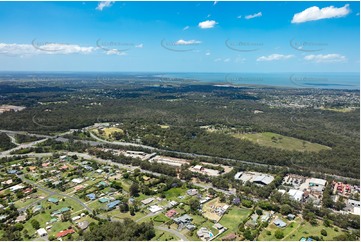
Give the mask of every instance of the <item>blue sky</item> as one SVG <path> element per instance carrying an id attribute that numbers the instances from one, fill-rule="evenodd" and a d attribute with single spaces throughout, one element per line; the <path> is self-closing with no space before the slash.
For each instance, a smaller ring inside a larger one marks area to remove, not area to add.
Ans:
<path id="1" fill-rule="evenodd" d="M 115 71 L 192 72 L 359 72 L 360 61 L 360 19 L 358 2 L 0 2 L 0 71 Z"/>

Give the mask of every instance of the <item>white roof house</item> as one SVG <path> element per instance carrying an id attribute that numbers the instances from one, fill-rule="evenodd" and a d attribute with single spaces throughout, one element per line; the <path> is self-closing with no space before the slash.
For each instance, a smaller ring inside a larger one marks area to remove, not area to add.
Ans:
<path id="1" fill-rule="evenodd" d="M 147 209 L 153 213 L 155 213 L 161 211 L 163 208 L 156 205 L 153 205 L 151 206 Z"/>
<path id="2" fill-rule="evenodd" d="M 10 191 L 12 191 L 13 192 L 24 188 L 26 186 L 24 186 L 20 184 L 10 187 Z"/>
<path id="3" fill-rule="evenodd" d="M 71 180 L 73 181 L 71 182 L 79 184 L 83 182 L 85 180 L 81 178 L 75 178 Z"/>
<path id="4" fill-rule="evenodd" d="M 154 201 L 154 198 L 150 197 L 150 198 L 145 199 L 141 201 L 144 205 L 146 205 Z"/>
<path id="5" fill-rule="evenodd" d="M 43 228 L 41 228 L 37 230 L 38 235 L 41 237 L 46 236 L 47 235 L 47 231 Z"/>
<path id="6" fill-rule="evenodd" d="M 78 216 L 76 216 L 72 218 L 72 221 L 75 221 L 80 219 L 82 217 Z"/>
<path id="7" fill-rule="evenodd" d="M 290 189 L 288 192 L 288 193 L 293 199 L 297 201 L 301 201 L 301 200 L 303 196 L 304 192 L 299 190 L 294 189 Z"/>

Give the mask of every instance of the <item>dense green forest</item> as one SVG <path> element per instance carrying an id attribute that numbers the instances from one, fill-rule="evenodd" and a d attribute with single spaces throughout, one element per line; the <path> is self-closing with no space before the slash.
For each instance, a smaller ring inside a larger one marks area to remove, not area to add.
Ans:
<path id="1" fill-rule="evenodd" d="M 10 138 L 7 134 L 3 133 L 0 133 L 0 151 L 6 150 L 16 147 L 16 145 L 12 143 Z"/>
<path id="2" fill-rule="evenodd" d="M 16 142 L 21 144 L 22 143 L 26 143 L 36 141 L 40 139 L 41 139 L 41 138 L 33 136 L 20 134 L 16 134 L 15 136 Z"/>
<path id="3" fill-rule="evenodd" d="M 130 219 L 126 218 L 121 222 L 108 222 L 95 226 L 90 226 L 90 231 L 84 233 L 83 238 L 86 241 L 149 241 L 155 236 L 155 232 L 153 224 L 149 223 L 144 223 L 138 224 Z"/>
<path id="4" fill-rule="evenodd" d="M 124 141 L 138 142 L 163 149 L 216 156 L 289 167 L 296 169 L 316 171 L 358 178 L 360 166 L 359 153 L 359 108 L 346 112 L 338 112 L 317 108 L 326 105 L 336 107 L 337 103 L 342 106 L 355 105 L 355 100 L 348 101 L 349 96 L 358 96 L 358 91 L 336 90 L 248 88 L 219 87 L 201 84 L 170 83 L 152 84 L 141 82 L 134 82 L 100 83 L 92 81 L 85 82 L 49 83 L 43 86 L 36 83 L 13 83 L 0 86 L 3 104 L 24 105 L 28 108 L 20 112 L 8 112 L 1 114 L 0 129 L 24 130 L 36 133 L 51 134 L 89 126 L 97 122 L 117 122 L 125 132 Z M 233 132 L 245 133 L 254 132 L 271 132 L 327 146 L 332 149 L 317 152 L 307 152 L 292 151 L 262 146 L 252 142 L 235 138 L 224 132 L 208 132 L 200 127 L 208 125 L 225 127 Z M 301 108 L 271 105 L 275 98 L 286 100 L 311 100 L 314 105 Z M 344 100 L 329 104 L 325 103 L 322 96 L 327 96 L 331 100 Z M 261 109 L 261 113 L 254 112 Z"/>

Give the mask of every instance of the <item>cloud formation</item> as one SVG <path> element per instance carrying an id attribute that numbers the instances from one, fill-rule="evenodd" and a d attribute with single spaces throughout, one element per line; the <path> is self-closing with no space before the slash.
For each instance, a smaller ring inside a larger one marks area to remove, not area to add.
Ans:
<path id="1" fill-rule="evenodd" d="M 101 1 L 100 3 L 99 1 L 97 8 L 96 6 L 96 10 L 102 11 L 103 9 L 107 7 L 111 7 L 113 5 L 114 1 Z"/>
<path id="2" fill-rule="evenodd" d="M 245 16 L 245 19 L 252 19 L 257 17 L 261 17 L 262 16 L 262 12 L 259 12 L 257 13 Z"/>
<path id="3" fill-rule="evenodd" d="M 217 23 L 216 21 L 212 20 L 207 20 L 202 22 L 201 22 L 197 25 L 202 29 L 207 29 L 214 28 Z"/>
<path id="4" fill-rule="evenodd" d="M 338 8 L 331 6 L 323 8 L 320 9 L 319 7 L 315 6 L 308 8 L 303 11 L 299 13 L 294 14 L 293 18 L 291 22 L 292 23 L 301 23 L 311 21 L 322 20 L 320 19 L 338 18 L 343 17 L 349 14 L 350 12 L 349 4 L 346 4 L 345 6 Z"/>
<path id="5" fill-rule="evenodd" d="M 200 44 L 201 42 L 202 41 L 194 40 L 187 40 L 189 41 L 181 39 L 175 42 L 176 45 L 191 45 Z"/>
<path id="6" fill-rule="evenodd" d="M 257 61 L 271 61 L 284 60 L 289 59 L 295 56 L 291 55 L 288 55 L 276 54 L 272 54 L 268 56 L 262 56 L 258 58 L 257 57 Z"/>
<path id="7" fill-rule="evenodd" d="M 85 47 L 74 44 L 47 43 L 41 44 L 34 42 L 31 44 L 18 44 L 14 43 L 10 44 L 4 43 L 0 43 L 0 54 L 15 56 L 35 55 L 44 54 L 50 55 L 59 54 L 88 54 L 93 52 L 98 48 L 92 47 Z"/>
<path id="8" fill-rule="evenodd" d="M 345 56 L 338 54 L 319 54 L 317 55 L 308 55 L 304 57 L 305 60 L 317 63 L 328 63 L 343 62 L 347 61 L 347 58 Z"/>

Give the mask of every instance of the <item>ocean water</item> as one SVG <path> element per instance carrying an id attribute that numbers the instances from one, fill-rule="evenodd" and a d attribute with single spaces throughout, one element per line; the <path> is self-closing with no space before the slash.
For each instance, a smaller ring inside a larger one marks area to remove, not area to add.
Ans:
<path id="1" fill-rule="evenodd" d="M 257 87 L 268 86 L 281 87 L 304 88 L 336 89 L 343 89 L 360 90 L 360 73 L 356 73 L 352 72 L 353 73 L 169 73 L 154 75 L 155 77 L 164 78 L 164 80 L 169 80 L 181 78 L 191 81 L 191 80 L 218 85 L 233 85 Z"/>

